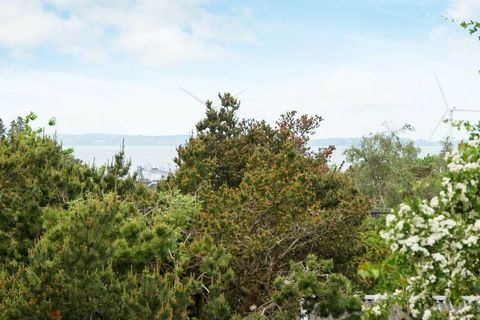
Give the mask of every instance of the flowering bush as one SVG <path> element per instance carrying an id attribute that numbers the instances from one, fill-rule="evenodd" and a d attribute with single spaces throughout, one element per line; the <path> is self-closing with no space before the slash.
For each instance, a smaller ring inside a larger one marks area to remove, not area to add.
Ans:
<path id="1" fill-rule="evenodd" d="M 474 126 L 465 122 L 458 122 L 457 127 L 463 126 L 470 134 L 468 140 L 459 144 L 458 150 L 446 155 L 449 170 L 442 182 L 442 190 L 429 201 L 408 201 L 400 205 L 398 211 L 386 217 L 386 229 L 380 234 L 389 244 L 392 252 L 404 257 L 411 265 L 413 272 L 406 280 L 406 286 L 398 289 L 390 298 L 390 302 L 402 306 L 410 316 L 416 319 L 470 319 L 476 317 L 480 312 L 478 300 L 474 298 L 464 300 L 464 296 L 473 295 L 480 263 L 479 239 L 480 235 L 480 199 L 479 195 L 480 165 L 480 125 Z M 385 303 L 384 307 L 377 305 L 364 314 L 369 317 L 384 315 L 389 306 Z M 444 295 L 446 308 L 439 308 L 433 295 Z"/>

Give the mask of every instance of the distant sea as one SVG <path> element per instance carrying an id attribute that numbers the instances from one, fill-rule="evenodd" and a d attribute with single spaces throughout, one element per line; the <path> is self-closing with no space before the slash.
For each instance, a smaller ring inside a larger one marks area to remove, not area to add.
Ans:
<path id="1" fill-rule="evenodd" d="M 176 147 L 187 142 L 189 135 L 152 136 L 108 134 L 90 133 L 92 134 L 60 135 L 59 138 L 65 147 L 73 147 L 75 156 L 85 162 L 100 165 L 104 164 L 112 160 L 114 155 L 119 149 L 122 142 L 124 140 L 126 157 L 131 160 L 133 171 L 138 166 L 151 166 L 167 171 L 176 169 L 173 161 L 176 155 Z M 357 137 L 350 138 L 334 138 L 314 139 L 309 142 L 312 150 L 331 145 L 335 145 L 336 149 L 333 153 L 331 160 L 332 164 L 340 165 L 345 160 L 344 151 L 352 145 L 357 145 L 362 139 Z M 437 142 L 422 140 L 415 140 L 414 142 L 421 150 L 421 155 L 436 154 L 441 150 L 441 145 Z"/>
<path id="2" fill-rule="evenodd" d="M 145 166 L 149 165 L 164 170 L 174 170 L 175 166 L 173 160 L 176 155 L 176 145 L 162 146 L 132 146 L 126 145 L 125 150 L 126 158 L 131 159 L 133 171 L 138 166 Z M 104 164 L 112 160 L 115 153 L 119 150 L 119 146 L 82 145 L 65 146 L 74 148 L 75 157 L 87 163 L 94 163 L 98 165 Z M 337 146 L 332 156 L 332 164 L 340 165 L 345 160 L 344 151 L 350 146 Z M 437 145 L 435 146 L 420 146 L 422 156 L 429 154 L 437 154 L 442 148 Z M 313 146 L 311 150 L 317 150 L 320 146 Z"/>
<path id="3" fill-rule="evenodd" d="M 167 171 L 174 170 L 175 166 L 173 161 L 176 155 L 176 146 L 125 146 L 125 152 L 126 158 L 131 160 L 132 164 L 132 169 L 135 170 L 137 166 L 142 166 L 144 167 L 148 165 Z M 73 148 L 75 157 L 87 163 L 101 165 L 111 162 L 116 152 L 118 152 L 120 148 L 119 146 L 94 146 L 83 145 L 79 146 L 67 146 Z"/>

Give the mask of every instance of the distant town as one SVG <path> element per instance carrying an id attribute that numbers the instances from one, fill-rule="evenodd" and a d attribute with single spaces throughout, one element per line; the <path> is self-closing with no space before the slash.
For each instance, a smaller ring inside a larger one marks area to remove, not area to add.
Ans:
<path id="1" fill-rule="evenodd" d="M 159 181 L 167 178 L 169 174 L 172 174 L 172 171 L 168 171 L 159 169 L 150 165 L 145 166 L 137 166 L 135 171 L 138 181 L 144 184 L 150 188 L 155 188 Z"/>

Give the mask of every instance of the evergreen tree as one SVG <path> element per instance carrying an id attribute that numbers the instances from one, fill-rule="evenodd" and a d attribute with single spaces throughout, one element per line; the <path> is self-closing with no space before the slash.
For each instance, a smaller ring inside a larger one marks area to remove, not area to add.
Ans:
<path id="1" fill-rule="evenodd" d="M 0 139 L 3 139 L 4 138 L 6 133 L 7 133 L 7 130 L 2 119 L 0 117 Z"/>
<path id="2" fill-rule="evenodd" d="M 148 216 L 141 214 L 133 202 L 122 200 L 115 193 L 102 196 L 89 196 L 84 200 L 74 201 L 68 210 L 49 208 L 43 217 L 46 232 L 30 251 L 27 264 L 11 274 L 0 273 L 0 319 L 26 318 L 45 319 L 57 318 L 68 319 L 225 319 L 230 316 L 230 310 L 223 296 L 223 282 L 228 280 L 228 256 L 224 250 L 212 244 L 211 240 L 199 238 L 190 241 L 184 231 L 198 208 L 192 197 L 162 194 L 158 200 L 159 206 Z"/>
<path id="3" fill-rule="evenodd" d="M 31 126 L 31 122 L 37 117 L 32 113 L 24 118 L 20 118 L 13 122 L 6 137 L 0 140 L 0 187 L 2 191 L 0 195 L 0 264 L 2 265 L 12 260 L 21 260 L 26 258 L 28 250 L 43 231 L 41 220 L 43 208 L 50 206 L 67 207 L 69 202 L 89 192 L 100 194 L 116 191 L 121 196 L 128 197 L 137 192 L 146 195 L 145 187 L 134 183 L 135 178 L 128 175 L 128 163 L 125 164 L 123 150 L 116 156 L 114 164 L 97 168 L 86 165 L 75 159 L 70 150 L 63 150 L 60 144 L 43 133 L 42 129 L 34 130 Z"/>
<path id="4" fill-rule="evenodd" d="M 235 273 L 235 281 L 228 292 L 228 301 L 241 313 L 247 312 L 252 305 L 262 305 L 269 299 L 274 289 L 274 279 L 288 271 L 290 261 L 303 261 L 311 252 L 323 259 L 332 257 L 338 270 L 350 275 L 356 274 L 356 266 L 351 258 L 358 254 L 357 232 L 368 211 L 367 203 L 356 191 L 347 175 L 328 166 L 328 150 L 313 152 L 307 145 L 310 136 L 318 127 L 322 120 L 319 116 L 298 115 L 293 111 L 282 116 L 275 126 L 271 126 L 262 121 L 239 119 L 235 116 L 240 103 L 227 94 L 220 97 L 223 105 L 217 110 L 208 102 L 205 118 L 197 124 L 197 131 L 184 146 L 179 147 L 176 162 L 179 170 L 160 188 L 177 188 L 186 193 L 195 194 L 202 201 L 203 215 L 192 224 L 192 233 L 209 235 L 218 244 L 224 246 L 232 256 L 231 265 Z"/>

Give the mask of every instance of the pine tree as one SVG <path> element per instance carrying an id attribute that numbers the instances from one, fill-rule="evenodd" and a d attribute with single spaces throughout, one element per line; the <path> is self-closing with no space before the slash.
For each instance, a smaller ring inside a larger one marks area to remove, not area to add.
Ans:
<path id="1" fill-rule="evenodd" d="M 315 253 L 321 258 L 334 258 L 336 270 L 352 276 L 356 275 L 356 265 L 353 258 L 359 253 L 357 238 L 360 226 L 368 211 L 368 203 L 356 192 L 348 175 L 328 167 L 328 151 L 312 152 L 308 146 L 309 136 L 317 129 L 323 119 L 318 116 L 298 115 L 293 111 L 282 116 L 274 127 L 262 121 L 239 119 L 236 114 L 240 103 L 228 95 L 220 96 L 222 105 L 219 109 L 213 109 L 211 103 L 207 104 L 206 116 L 197 125 L 196 134 L 189 139 L 185 146 L 179 147 L 176 162 L 179 168 L 166 184 L 160 187 L 179 188 L 183 193 L 194 194 L 202 201 L 204 213 L 192 226 L 192 234 L 205 234 L 215 239 L 216 243 L 224 245 L 233 258 L 230 264 L 236 275 L 235 282 L 227 294 L 228 301 L 241 313 L 247 312 L 253 304 L 260 305 L 268 301 L 274 289 L 273 283 L 277 276 L 288 272 L 290 260 L 303 261 L 309 253 Z"/>
<path id="2" fill-rule="evenodd" d="M 0 139 L 3 139 L 4 138 L 6 133 L 7 133 L 7 130 L 2 119 L 0 117 Z"/>

